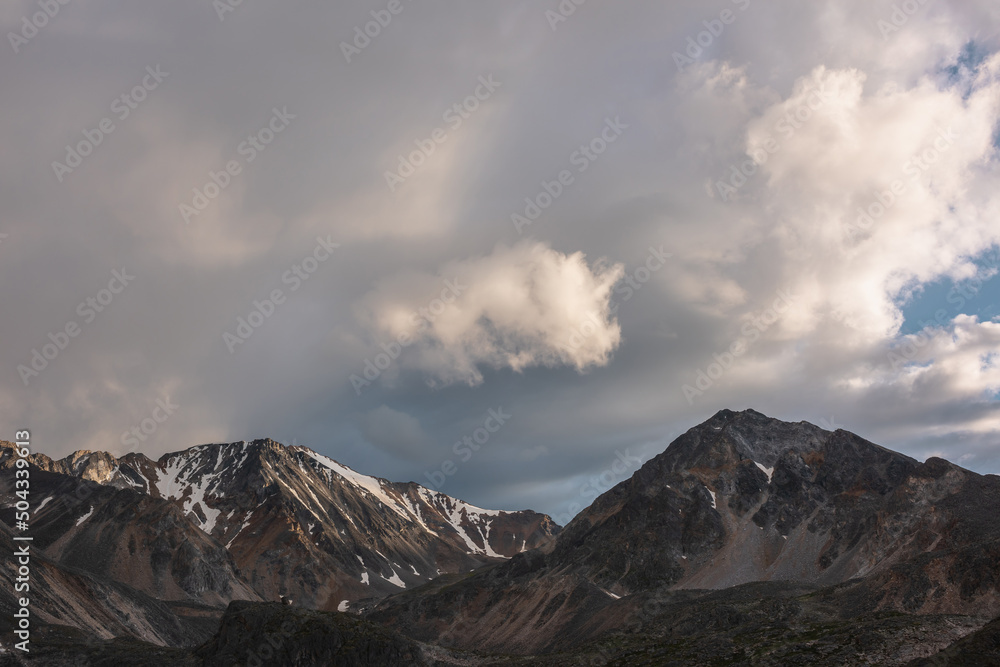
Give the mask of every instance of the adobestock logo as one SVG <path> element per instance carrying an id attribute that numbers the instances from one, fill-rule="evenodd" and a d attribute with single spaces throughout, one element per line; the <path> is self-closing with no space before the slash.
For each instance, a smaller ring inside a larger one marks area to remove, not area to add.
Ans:
<path id="1" fill-rule="evenodd" d="M 701 57 L 705 49 L 709 48 L 725 31 L 725 27 L 734 23 L 737 15 L 730 9 L 720 11 L 719 17 L 702 21 L 706 29 L 697 33 L 694 37 L 688 36 L 686 40 L 687 44 L 685 52 L 687 56 L 675 51 L 672 55 L 679 73 L 685 66 L 693 64 Z M 750 5 L 750 0 L 732 0 L 733 4 L 737 5 L 741 11 L 745 11 Z"/>
<path id="2" fill-rule="evenodd" d="M 716 181 L 716 189 L 724 203 L 731 201 L 742 187 L 758 172 L 759 168 L 767 162 L 770 157 L 780 151 L 783 144 L 769 134 L 766 139 L 748 153 L 749 159 L 730 166 L 727 180 L 720 179 Z M 793 109 L 789 109 L 774 125 L 774 132 L 781 135 L 786 142 L 794 137 L 809 119 L 835 96 L 821 88 L 813 90 L 807 94 L 804 101 Z"/>
<path id="3" fill-rule="evenodd" d="M 414 140 L 415 149 L 405 156 L 401 154 L 398 157 L 398 166 L 396 171 L 385 171 L 384 175 L 388 188 L 392 193 L 420 168 L 425 165 L 439 144 L 443 144 L 448 138 L 448 133 L 444 128 L 438 127 L 431 131 L 429 138 Z M 495 81 L 492 74 L 478 77 L 479 84 L 472 93 L 460 102 L 454 104 L 443 113 L 442 118 L 449 126 L 451 131 L 455 131 L 479 109 L 482 102 L 488 101 L 495 91 L 502 86 L 501 82 Z"/>
<path id="4" fill-rule="evenodd" d="M 551 10 L 546 10 L 545 17 L 552 31 L 555 32 L 559 24 L 564 22 L 578 10 L 576 9 L 586 3 L 586 0 L 561 0 L 557 7 L 557 11 Z"/>
<path id="5" fill-rule="evenodd" d="M 371 44 L 373 40 L 379 36 L 393 21 L 393 17 L 399 15 L 406 8 L 399 0 L 390 0 L 384 9 L 369 11 L 373 19 L 362 26 L 355 26 L 352 44 L 342 40 L 339 45 L 347 63 L 351 63 L 354 56 L 358 55 Z"/>
<path id="6" fill-rule="evenodd" d="M 609 490 L 618 483 L 631 476 L 632 470 L 641 466 L 644 460 L 640 457 L 631 455 L 627 447 L 624 452 L 616 449 L 613 464 L 599 474 L 590 476 L 580 488 L 579 495 L 587 504 L 601 494 Z M 552 519 L 561 526 L 567 525 L 579 511 L 586 507 L 578 502 L 572 502 L 565 512 Z"/>
<path id="7" fill-rule="evenodd" d="M 31 17 L 23 16 L 21 22 L 21 28 L 20 33 L 8 32 L 8 37 L 15 54 L 19 53 L 21 47 L 26 44 L 60 12 L 62 6 L 68 5 L 71 0 L 38 0 L 37 4 L 43 10 L 33 13 Z"/>
<path id="8" fill-rule="evenodd" d="M 901 179 L 895 179 L 890 184 L 888 189 L 882 191 L 876 190 L 873 194 L 873 200 L 866 206 L 857 208 L 857 217 L 854 223 L 847 226 L 848 236 L 852 238 L 859 237 L 873 227 L 874 223 L 892 209 L 902 196 L 907 193 L 907 184 Z M 910 177 L 910 181 L 916 183 L 954 144 L 958 135 L 950 126 L 945 130 L 938 127 L 938 133 L 931 145 L 914 155 L 901 166 L 903 174 Z"/>
<path id="9" fill-rule="evenodd" d="M 239 160 L 234 158 L 226 162 L 223 169 L 217 172 L 208 171 L 209 179 L 200 189 L 196 187 L 192 189 L 193 196 L 190 204 L 180 202 L 178 209 L 185 224 L 189 224 L 192 217 L 198 217 L 231 183 L 233 178 L 243 172 L 244 165 Z M 278 108 L 274 107 L 270 118 L 266 125 L 253 134 L 248 135 L 237 147 L 236 151 L 238 155 L 245 157 L 245 164 L 253 162 L 296 117 L 287 111 L 287 107 Z"/>
<path id="10" fill-rule="evenodd" d="M 253 300 L 253 307 L 245 318 L 241 316 L 237 318 L 235 333 L 223 332 L 223 340 L 232 355 L 237 347 L 250 339 L 255 331 L 274 315 L 278 307 L 286 303 L 287 297 L 281 288 L 275 288 L 262 300 Z M 281 282 L 291 286 L 289 292 L 294 293 L 304 284 L 333 253 L 340 245 L 331 241 L 331 234 L 325 238 L 317 237 L 317 243 L 312 252 L 281 275 Z"/>
<path id="11" fill-rule="evenodd" d="M 615 302 L 613 296 L 609 301 L 607 312 L 612 316 L 616 316 L 621 304 L 629 301 L 651 279 L 652 275 L 664 267 L 667 260 L 674 255 L 665 251 L 662 245 L 658 247 L 648 246 L 649 253 L 643 264 L 630 271 L 625 271 L 622 280 L 624 284 L 617 285 L 614 290 L 616 294 L 623 294 L 621 302 Z M 583 322 L 572 329 L 568 342 L 560 347 L 565 350 L 572 353 L 580 349 L 596 332 L 606 330 L 606 325 L 602 323 L 601 319 L 592 313 L 588 313 Z"/>
<path id="12" fill-rule="evenodd" d="M 407 331 L 400 332 L 394 341 L 380 343 L 381 352 L 376 354 L 373 359 L 365 358 L 362 374 L 350 374 L 349 380 L 357 395 L 360 396 L 364 388 L 368 387 L 382 375 L 401 354 L 403 350 L 414 342 L 414 336 Z M 448 305 L 454 302 L 468 286 L 460 283 L 459 278 L 452 280 L 444 280 L 445 287 L 438 298 L 433 299 L 426 307 L 418 309 L 412 316 L 413 327 L 417 330 L 433 324 L 438 316 L 444 313 Z"/>
<path id="13" fill-rule="evenodd" d="M 66 144 L 64 162 L 54 161 L 50 164 L 58 182 L 62 183 L 66 176 L 82 165 L 84 159 L 91 155 L 97 147 L 102 144 L 106 137 L 118 128 L 110 117 L 103 117 L 93 129 L 84 128 L 81 132 L 83 139 L 74 144 Z M 171 73 L 161 71 L 159 63 L 155 66 L 147 66 L 143 78 L 133 88 L 117 97 L 110 105 L 110 111 L 116 114 L 120 122 L 124 121 Z"/>
<path id="14" fill-rule="evenodd" d="M 143 419 L 136 425 L 132 426 L 130 430 L 125 431 L 121 434 L 120 441 L 122 445 L 131 447 L 126 453 L 136 451 L 142 442 L 144 442 L 157 431 L 160 425 L 168 420 L 180 406 L 172 403 L 169 397 L 157 399 L 156 404 L 149 416 Z"/>
<path id="15" fill-rule="evenodd" d="M 961 308 L 977 297 L 985 282 L 983 276 L 991 277 L 996 275 L 998 267 L 998 257 L 992 257 L 989 263 L 982 265 L 977 275 L 967 281 L 953 286 L 946 297 L 946 302 L 954 305 L 952 314 L 943 308 L 937 309 L 932 320 L 923 320 L 919 322 L 920 328 L 917 332 L 906 336 L 900 341 L 896 342 L 886 355 L 893 371 L 897 371 L 909 363 L 934 339 L 947 334 L 949 324 Z"/>
<path id="16" fill-rule="evenodd" d="M 31 350 L 32 355 L 28 366 L 19 364 L 17 369 L 24 386 L 29 386 L 31 379 L 39 376 L 69 345 L 70 341 L 81 333 L 82 327 L 74 320 L 69 320 L 62 329 L 54 334 L 49 331 L 48 338 L 51 342 L 44 344 L 39 352 L 37 348 Z M 93 322 L 131 282 L 136 277 L 128 274 L 124 266 L 120 271 L 114 269 L 107 288 L 99 290 L 95 296 L 88 297 L 78 305 L 76 311 L 86 324 Z"/>
<path id="17" fill-rule="evenodd" d="M 488 443 L 492 436 L 496 432 L 511 419 L 512 415 L 504 413 L 503 408 L 499 406 L 496 410 L 490 408 L 481 426 L 454 443 L 452 450 L 456 456 L 460 458 L 463 463 L 469 461 L 475 453 Z M 442 462 L 439 470 L 425 472 L 425 476 L 434 489 L 439 490 L 445 483 L 447 478 L 457 473 L 459 465 L 450 459 Z"/>
<path id="18" fill-rule="evenodd" d="M 708 365 L 706 369 L 697 369 L 695 385 L 686 384 L 682 385 L 682 391 L 689 405 L 693 405 L 695 397 L 701 396 L 734 365 L 739 357 L 746 353 L 752 343 L 756 341 L 792 307 L 794 298 L 784 290 L 778 290 L 777 296 L 772 305 L 757 316 L 752 317 L 741 328 L 741 334 L 727 349 L 713 355 L 714 361 Z"/>
<path id="19" fill-rule="evenodd" d="M 533 224 L 564 192 L 567 188 L 575 182 L 575 178 L 570 170 L 564 169 L 558 173 L 556 179 L 551 181 L 541 180 L 541 192 L 533 197 L 526 197 L 523 215 L 516 212 L 510 216 L 513 225 L 519 235 L 523 234 L 524 228 Z M 609 146 L 617 141 L 629 125 L 621 121 L 619 115 L 612 119 L 607 117 L 600 133 L 588 142 L 579 146 L 569 157 L 569 163 L 577 168 L 577 173 L 583 173 L 607 150 Z"/>
<path id="20" fill-rule="evenodd" d="M 242 4 L 244 0 L 213 0 L 212 5 L 216 12 L 220 22 L 223 22 L 227 13 L 235 12 L 237 7 L 238 7 Z"/>
<path id="21" fill-rule="evenodd" d="M 931 0 L 905 0 L 901 5 L 893 4 L 892 7 L 893 10 L 888 19 L 880 19 L 875 22 L 883 38 L 883 41 L 887 41 L 892 34 L 899 31 L 922 6 L 928 4 Z"/>

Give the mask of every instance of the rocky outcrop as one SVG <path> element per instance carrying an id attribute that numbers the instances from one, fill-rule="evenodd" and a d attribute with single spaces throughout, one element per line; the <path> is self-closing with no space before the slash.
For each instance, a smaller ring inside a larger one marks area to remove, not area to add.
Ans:
<path id="1" fill-rule="evenodd" d="M 193 653 L 208 667 L 228 667 L 247 664 L 285 666 L 329 665 L 333 667 L 395 667 L 399 665 L 427 665 L 419 645 L 380 626 L 347 614 L 305 610 L 273 603 L 261 604 L 235 602 L 230 605 L 215 636 Z"/>

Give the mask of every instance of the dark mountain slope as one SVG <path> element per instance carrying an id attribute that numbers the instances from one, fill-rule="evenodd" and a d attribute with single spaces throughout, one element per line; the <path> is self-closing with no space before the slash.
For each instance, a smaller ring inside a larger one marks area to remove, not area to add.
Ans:
<path id="1" fill-rule="evenodd" d="M 510 562 L 476 573 L 451 586 L 423 596 L 413 592 L 388 598 L 371 615 L 426 641 L 441 640 L 460 647 L 501 648 L 511 642 L 524 653 L 569 646 L 576 640 L 625 625 L 631 612 L 615 599 L 657 589 L 719 589 L 755 581 L 791 581 L 820 586 L 865 579 L 862 609 L 991 616 L 1000 613 L 1000 596 L 996 584 L 1000 571 L 1000 478 L 981 476 L 935 458 L 922 464 L 844 431 L 829 432 L 807 423 L 785 423 L 750 410 L 738 413 L 724 410 L 683 435 L 631 477 L 598 498 L 560 533 L 552 546 L 514 557 Z"/>
<path id="2" fill-rule="evenodd" d="M 127 585 L 98 577 L 86 571 L 61 565 L 41 554 L 32 551 L 29 595 L 32 637 L 52 626 L 74 626 L 84 632 L 87 637 L 106 639 L 121 635 L 129 635 L 157 644 L 177 645 L 204 641 L 214 631 L 221 612 L 201 604 L 160 601 Z M 15 570 L 4 566 L 0 571 L 0 634 L 6 647 L 13 646 L 14 613 L 19 606 L 16 599 L 26 592 L 15 592 Z M 11 533 L 5 524 L 0 523 L 0 548 L 7 554 L 13 553 L 15 546 Z"/>

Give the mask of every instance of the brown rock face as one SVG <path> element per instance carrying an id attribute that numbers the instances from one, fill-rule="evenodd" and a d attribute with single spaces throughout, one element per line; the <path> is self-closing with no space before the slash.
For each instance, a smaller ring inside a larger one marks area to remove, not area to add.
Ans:
<path id="1" fill-rule="evenodd" d="M 158 598 L 171 600 L 194 599 L 207 604 L 223 605 L 234 599 L 276 599 L 285 594 L 306 608 L 342 609 L 359 600 L 376 598 L 427 582 L 442 573 L 466 572 L 535 547 L 552 538 L 560 529 L 548 516 L 529 511 L 507 512 L 483 509 L 412 483 L 395 483 L 362 474 L 303 447 L 288 448 L 271 440 L 203 445 L 152 460 L 139 453 L 117 458 L 105 453 L 81 451 L 57 462 L 40 453 L 30 458 L 52 481 L 47 501 L 33 485 L 33 501 L 44 503 L 32 519 L 48 553 L 59 561 L 129 585 Z M 0 467 L 11 460 L 11 447 L 0 445 Z M 71 496 L 83 488 L 84 501 Z M 0 490 L 12 494 L 12 475 L 7 487 Z"/>

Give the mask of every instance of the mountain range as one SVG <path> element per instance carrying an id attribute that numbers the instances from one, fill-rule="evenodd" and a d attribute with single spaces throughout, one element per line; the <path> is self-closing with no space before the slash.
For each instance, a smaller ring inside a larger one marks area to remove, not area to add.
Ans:
<path id="1" fill-rule="evenodd" d="M 1000 564 L 1000 477 L 973 473 L 937 457 L 920 462 L 844 431 L 772 419 L 752 410 L 722 411 L 682 435 L 628 479 L 600 496 L 562 529 L 543 513 L 484 510 L 418 485 L 366 476 L 304 447 L 286 447 L 270 440 L 199 446 L 152 460 L 141 454 L 79 452 L 58 461 L 35 453 L 32 465 L 33 605 L 44 652 L 27 664 L 54 664 L 84 654 L 92 665 L 129 655 L 145 664 L 509 664 L 775 664 L 1000 664 Z M 10 506 L 15 499 L 11 444 L 0 444 L 0 492 Z M 282 627 L 298 628 L 262 657 L 256 638 Z M 13 508 L 0 511 L 0 538 L 12 548 Z M 12 571 L 6 571 L 0 607 L 14 612 Z M 294 599 L 294 606 L 274 604 L 282 595 Z"/>
<path id="2" fill-rule="evenodd" d="M 270 440 L 198 446 L 153 460 L 134 452 L 118 458 L 103 452 L 78 451 L 60 461 L 33 453 L 31 533 L 34 545 L 55 569 L 86 578 L 89 588 L 112 582 L 172 605 L 197 603 L 217 608 L 235 600 L 277 600 L 284 595 L 311 609 L 345 611 L 351 603 L 422 584 L 444 573 L 466 572 L 539 545 L 559 530 L 549 517 L 538 513 L 485 510 L 413 483 L 397 484 L 362 474 L 304 447 L 286 447 Z M 60 610 L 61 605 L 39 605 L 41 619 L 84 627 L 106 638 L 125 631 L 151 642 L 176 643 L 181 636 L 154 629 L 157 610 L 138 609 L 112 624 L 92 611 L 102 606 L 90 594 L 71 610 Z M 11 502 L 1 516 L 9 536 L 13 520 L 14 482 L 12 444 L 0 442 L 0 490 Z M 62 591 L 58 577 L 53 580 L 52 598 L 73 599 L 73 591 Z"/>

